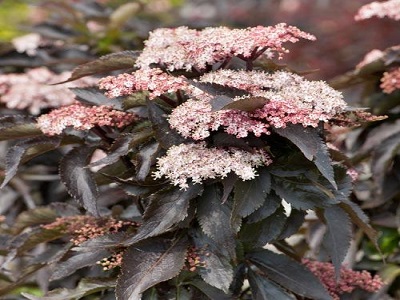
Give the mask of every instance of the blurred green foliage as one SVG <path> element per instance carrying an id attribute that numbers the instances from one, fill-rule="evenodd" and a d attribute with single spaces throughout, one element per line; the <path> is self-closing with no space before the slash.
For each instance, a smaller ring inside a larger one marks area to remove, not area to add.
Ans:
<path id="1" fill-rule="evenodd" d="M 0 41 L 10 41 L 11 39 L 24 33 L 21 28 L 21 25 L 28 21 L 27 20 L 29 15 L 29 6 L 26 1 L 6 0 L 2 0 L 0 3 Z"/>

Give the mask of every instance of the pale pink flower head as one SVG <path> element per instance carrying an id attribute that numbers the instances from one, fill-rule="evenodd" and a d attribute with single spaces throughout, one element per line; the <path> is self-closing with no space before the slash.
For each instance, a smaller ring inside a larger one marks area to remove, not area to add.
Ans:
<path id="1" fill-rule="evenodd" d="M 280 58 L 287 51 L 282 45 L 288 42 L 295 43 L 301 38 L 311 40 L 316 38 L 310 34 L 303 32 L 296 27 L 287 25 L 283 23 L 275 26 L 264 27 L 260 26 L 244 29 L 230 29 L 226 27 L 210 27 L 200 31 L 189 29 L 186 27 L 180 27 L 172 29 L 168 28 L 164 28 L 158 29 L 150 33 L 149 39 L 145 43 L 145 47 L 142 53 L 137 60 L 136 66 L 140 68 L 147 68 L 154 64 L 161 65 L 170 71 L 183 69 L 189 71 L 193 68 L 201 70 L 218 62 L 222 62 L 234 56 L 236 56 L 245 60 L 250 59 L 254 60 L 259 56 L 263 54 L 272 59 L 277 53 Z"/>
<path id="2" fill-rule="evenodd" d="M 355 17 L 356 21 L 367 19 L 374 17 L 382 18 L 387 17 L 396 20 L 400 20 L 400 0 L 387 0 L 389 1 L 378 2 L 376 1 L 365 5 L 360 8 Z"/>
<path id="3" fill-rule="evenodd" d="M 140 69 L 131 74 L 124 73 L 117 76 L 109 76 L 104 78 L 99 81 L 99 85 L 100 89 L 107 90 L 106 95 L 111 98 L 128 95 L 132 94 L 139 91 L 150 91 L 149 98 L 152 99 L 166 93 L 171 93 L 181 89 L 186 89 L 188 85 L 184 77 L 182 76 L 176 77 L 168 74 L 157 68 L 152 69 Z"/>
<path id="4" fill-rule="evenodd" d="M 370 273 L 366 271 L 354 271 L 343 266 L 341 267 L 340 274 L 340 280 L 336 283 L 335 269 L 332 263 L 325 262 L 321 262 L 307 259 L 303 259 L 303 264 L 315 275 L 319 278 L 334 300 L 340 300 L 340 296 L 345 293 L 350 293 L 357 288 L 364 290 L 371 293 L 378 291 L 384 285 L 380 277 L 376 275 L 373 278 Z"/>
<path id="5" fill-rule="evenodd" d="M 56 74 L 44 67 L 31 69 L 21 74 L 12 73 L 0 75 L 0 102 L 5 103 L 8 108 L 13 109 L 26 109 L 33 115 L 39 114 L 42 109 L 49 108 L 54 108 L 71 104 L 75 101 L 75 94 L 67 88 L 71 87 L 84 87 L 93 85 L 97 83 L 98 79 L 90 77 L 83 78 L 73 82 L 56 85 L 51 84 L 66 81 L 70 76 L 71 72 L 63 72 L 60 74 Z"/>
<path id="6" fill-rule="evenodd" d="M 358 64 L 357 63 L 356 69 L 359 69 L 379 59 L 383 58 L 384 54 L 384 52 L 378 49 L 373 49 L 365 55 L 362 61 Z"/>
<path id="7" fill-rule="evenodd" d="M 189 178 L 194 183 L 200 183 L 207 179 L 224 178 L 231 172 L 235 173 L 243 180 L 249 180 L 253 179 L 257 176 L 255 168 L 264 165 L 268 165 L 272 162 L 268 155 L 264 150 L 256 149 L 252 152 L 248 152 L 240 149 L 232 148 L 225 149 L 221 148 L 207 148 L 205 141 L 200 143 L 182 144 L 169 148 L 165 156 L 159 158 L 157 163 L 158 171 L 154 172 L 154 178 L 160 178 L 164 176 L 170 180 L 173 184 L 178 186 L 183 189 L 187 188 Z"/>
<path id="8" fill-rule="evenodd" d="M 115 110 L 111 107 L 105 106 L 86 106 L 79 103 L 74 104 L 56 109 L 47 114 L 41 115 L 37 120 L 37 125 L 43 133 L 50 136 L 55 135 L 60 135 L 66 127 L 71 127 L 77 130 L 88 130 L 96 126 L 102 126 L 123 127 L 129 125 L 134 122 L 137 118 L 135 114 Z"/>
<path id="9" fill-rule="evenodd" d="M 18 53 L 25 53 L 29 56 L 33 56 L 36 54 L 37 50 L 41 43 L 41 37 L 39 34 L 35 33 L 31 33 L 29 34 L 14 38 L 12 41 L 12 43 Z"/>
<path id="10" fill-rule="evenodd" d="M 395 91 L 400 89 L 400 67 L 398 67 L 390 70 L 386 72 L 384 72 L 382 79 L 381 77 L 381 82 L 380 87 L 382 88 L 383 92 L 389 94 Z"/>

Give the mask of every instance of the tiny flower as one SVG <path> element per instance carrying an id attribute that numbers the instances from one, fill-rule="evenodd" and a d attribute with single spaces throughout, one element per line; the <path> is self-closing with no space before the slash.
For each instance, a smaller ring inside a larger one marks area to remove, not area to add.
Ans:
<path id="1" fill-rule="evenodd" d="M 256 150 L 252 153 L 234 148 L 230 148 L 226 150 L 221 148 L 207 148 L 205 142 L 201 142 L 196 144 L 181 144 L 177 146 L 173 146 L 169 149 L 164 157 L 158 158 L 157 166 L 159 170 L 154 173 L 155 178 L 167 177 L 175 185 L 177 185 L 184 189 L 188 187 L 188 180 L 191 179 L 193 183 L 200 183 L 206 179 L 223 178 L 227 176 L 231 171 L 237 174 L 241 179 L 246 180 L 254 179 L 256 175 L 255 167 L 268 165 L 272 162 L 267 153 L 262 150 Z"/>
<path id="2" fill-rule="evenodd" d="M 388 17 L 395 20 L 400 20 L 400 0 L 387 0 L 389 1 L 377 2 L 373 2 L 365 5 L 361 7 L 355 17 L 357 21 L 371 18 L 375 16 L 376 17 L 381 18 Z"/>
<path id="3" fill-rule="evenodd" d="M 96 126 L 114 126 L 120 128 L 129 125 L 137 119 L 136 115 L 133 114 L 115 110 L 113 108 L 106 106 L 86 106 L 79 103 L 74 104 L 56 109 L 47 114 L 41 115 L 37 120 L 37 125 L 40 130 L 47 135 L 59 135 L 68 127 L 72 127 L 77 130 L 88 130 Z"/>

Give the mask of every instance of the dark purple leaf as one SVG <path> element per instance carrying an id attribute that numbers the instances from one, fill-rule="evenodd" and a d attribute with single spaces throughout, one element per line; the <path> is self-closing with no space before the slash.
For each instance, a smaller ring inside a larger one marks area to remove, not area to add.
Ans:
<path id="1" fill-rule="evenodd" d="M 263 272 L 266 277 L 289 290 L 301 296 L 318 300 L 327 300 L 332 298 L 319 280 L 308 268 L 294 260 L 284 255 L 274 253 L 266 249 L 264 249 L 257 252 L 250 253 L 247 258 Z"/>
<path id="2" fill-rule="evenodd" d="M 198 200 L 198 210 L 197 217 L 203 232 L 218 244 L 220 248 L 226 249 L 232 259 L 235 255 L 235 231 L 230 224 L 231 224 L 231 209 L 228 203 L 222 203 L 220 193 L 215 185 L 211 185 L 206 188 L 202 195 Z"/>
<path id="3" fill-rule="evenodd" d="M 150 171 L 151 166 L 155 164 L 160 153 L 161 149 L 160 144 L 157 142 L 153 142 L 146 145 L 142 148 L 139 151 L 137 155 L 138 165 L 137 175 L 137 180 L 142 181 L 144 181 L 148 175 Z"/>
<path id="4" fill-rule="evenodd" d="M 233 269 L 230 263 L 230 258 L 224 253 L 230 250 L 221 248 L 221 244 L 217 242 L 210 238 L 201 231 L 192 232 L 192 237 L 196 248 L 204 250 L 199 253 L 200 261 L 204 263 L 204 267 L 199 268 L 198 272 L 204 281 L 210 285 L 222 290 L 227 294 L 231 283 L 233 279 Z"/>
<path id="5" fill-rule="evenodd" d="M 149 114 L 149 118 L 152 123 L 153 128 L 155 132 L 156 139 L 161 145 L 164 149 L 168 149 L 172 146 L 182 144 L 185 140 L 181 135 L 176 132 L 176 130 L 170 128 L 169 123 L 167 119 L 167 113 L 159 106 L 153 101 L 148 100 L 147 105 Z"/>
<path id="6" fill-rule="evenodd" d="M 4 180 L 0 188 L 3 188 L 16 174 L 21 163 L 23 163 L 39 155 L 55 149 L 59 145 L 61 140 L 57 137 L 37 137 L 31 139 L 25 140 L 18 143 L 9 149 L 6 155 L 6 171 Z M 29 150 L 29 154 L 26 154 L 28 151 Z"/>
<path id="7" fill-rule="evenodd" d="M 337 186 L 334 177 L 334 173 L 331 160 L 326 146 L 319 135 L 317 128 L 305 127 L 298 124 L 293 125 L 289 124 L 286 128 L 278 128 L 274 129 L 278 134 L 288 139 L 299 148 L 307 159 L 314 162 L 318 169 L 325 178 L 331 183 L 333 187 L 337 188 Z"/>
<path id="8" fill-rule="evenodd" d="M 230 172 L 222 181 L 223 189 L 223 195 L 221 201 L 222 204 L 224 204 L 227 200 L 233 189 L 233 188 L 239 177 L 234 173 Z"/>
<path id="9" fill-rule="evenodd" d="M 58 216 L 57 212 L 53 209 L 47 206 L 38 207 L 37 208 L 25 211 L 18 215 L 13 224 L 13 228 L 16 233 L 20 233 L 24 229 L 28 227 L 53 222 Z"/>
<path id="10" fill-rule="evenodd" d="M 216 299 L 221 300 L 232 300 L 232 296 L 231 296 L 212 286 L 204 282 L 205 281 L 195 279 L 190 281 L 189 284 L 195 287 L 210 299 L 212 300 Z"/>
<path id="11" fill-rule="evenodd" d="M 195 198 L 201 194 L 203 189 L 201 185 L 198 184 L 189 186 L 186 190 L 183 190 L 176 188 L 166 191 L 161 191 L 150 196 L 150 203 L 145 211 L 143 224 L 139 228 L 137 234 L 130 238 L 124 241 L 124 245 L 130 245 L 146 238 L 162 234 L 168 231 L 175 225 L 185 219 L 188 214 L 189 203 L 191 199 Z"/>
<path id="12" fill-rule="evenodd" d="M 324 216 L 326 223 L 327 229 L 324 239 L 324 244 L 332 260 L 332 262 L 335 268 L 336 280 L 339 280 L 342 263 L 349 249 L 352 237 L 352 225 L 350 221 L 349 217 L 345 211 L 338 206 L 331 206 L 324 209 Z"/>
<path id="13" fill-rule="evenodd" d="M 87 105 L 94 106 L 101 106 L 103 105 L 113 107 L 114 109 L 121 110 L 122 108 L 122 103 L 116 99 L 111 99 L 105 96 L 104 92 L 100 91 L 97 87 L 87 87 L 85 88 L 70 88 L 70 89 L 75 95 L 77 100 L 82 103 Z"/>
<path id="14" fill-rule="evenodd" d="M 21 138 L 28 138 L 35 137 L 43 135 L 41 131 L 37 126 L 35 121 L 32 118 L 19 115 L 12 115 L 0 117 L 0 141 Z"/>
<path id="15" fill-rule="evenodd" d="M 62 278 L 66 277 L 72 274 L 78 270 L 85 267 L 90 266 L 96 265 L 96 262 L 108 257 L 111 253 L 109 251 L 102 249 L 90 252 L 82 252 L 75 255 L 71 257 L 67 260 L 59 263 L 54 266 L 54 271 L 51 276 L 49 280 L 53 281 L 54 280 L 58 280 Z"/>
<path id="16" fill-rule="evenodd" d="M 251 289 L 252 295 L 252 299 L 257 300 L 268 300 L 272 299 L 281 300 L 292 300 L 297 299 L 292 295 L 288 294 L 286 291 L 276 284 L 265 277 L 249 269 L 248 274 L 249 282 Z"/>
<path id="17" fill-rule="evenodd" d="M 138 243 L 128 248 L 124 254 L 121 269 L 121 274 L 117 280 L 116 295 L 118 300 L 140 300 L 142 293 L 146 290 L 159 283 L 170 279 L 178 275 L 184 265 L 188 243 L 186 239 L 180 239 L 171 241 L 160 238 L 153 238 Z"/>
<path id="18" fill-rule="evenodd" d="M 221 108 L 224 109 L 234 109 L 242 111 L 252 112 L 256 110 L 257 109 L 263 108 L 264 106 L 268 101 L 269 100 L 263 97 L 251 97 L 249 98 L 245 98 L 237 100 L 226 105 Z"/>
<path id="19" fill-rule="evenodd" d="M 261 207 L 248 216 L 247 221 L 247 223 L 254 223 L 262 220 L 268 217 L 274 213 L 278 208 L 281 204 L 282 200 L 279 196 L 276 195 L 274 191 L 271 191 L 266 197 L 266 199 Z"/>
<path id="20" fill-rule="evenodd" d="M 244 181 L 240 180 L 236 182 L 234 189 L 234 202 L 232 212 L 232 218 L 241 217 L 245 217 L 249 215 L 255 211 L 263 205 L 271 188 L 271 174 L 264 168 L 258 169 L 258 176 L 252 180 Z"/>
<path id="21" fill-rule="evenodd" d="M 95 149 L 87 147 L 77 147 L 72 150 L 62 158 L 60 165 L 60 177 L 70 195 L 74 197 L 87 211 L 95 216 L 99 216 L 97 205 L 98 191 L 96 183 L 90 170 L 86 167 L 92 154 Z"/>
<path id="22" fill-rule="evenodd" d="M 277 239 L 280 240 L 287 238 L 298 232 L 299 229 L 304 222 L 305 217 L 306 215 L 306 211 L 297 210 L 292 208 L 290 215 L 287 217 L 286 222 L 282 231 Z"/>
<path id="23" fill-rule="evenodd" d="M 95 60 L 79 66 L 74 69 L 69 79 L 61 83 L 69 82 L 87 76 L 92 75 L 96 75 L 118 70 L 128 69 L 133 68 L 137 58 L 141 52 L 138 51 L 124 51 L 110 54 L 101 57 Z"/>

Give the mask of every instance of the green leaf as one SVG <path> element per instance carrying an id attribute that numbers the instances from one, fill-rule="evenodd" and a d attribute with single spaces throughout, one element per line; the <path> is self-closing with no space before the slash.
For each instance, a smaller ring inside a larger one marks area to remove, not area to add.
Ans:
<path id="1" fill-rule="evenodd" d="M 256 110 L 257 109 L 263 108 L 264 106 L 269 100 L 263 97 L 248 97 L 250 98 L 245 98 L 237 100 L 226 105 L 221 109 L 234 109 L 242 111 L 252 112 Z"/>
<path id="2" fill-rule="evenodd" d="M 161 234 L 166 232 L 179 222 L 185 219 L 188 214 L 187 212 L 189 207 L 190 200 L 196 197 L 202 193 L 202 186 L 198 184 L 190 186 L 187 190 L 183 190 L 176 188 L 172 188 L 171 190 L 158 192 L 150 196 L 150 204 L 146 209 L 143 217 L 144 220 L 137 233 L 132 237 L 124 241 L 124 245 L 130 245 L 143 239 Z"/>
<path id="3" fill-rule="evenodd" d="M 79 253 L 71 257 L 67 260 L 59 263 L 54 266 L 54 272 L 51 274 L 50 281 L 57 280 L 68 276 L 72 274 L 78 270 L 85 267 L 95 265 L 99 261 L 109 256 L 111 253 L 106 250 L 100 249 L 96 251 Z"/>
<path id="4" fill-rule="evenodd" d="M 274 191 L 271 191 L 266 197 L 266 199 L 261 207 L 248 216 L 247 221 L 248 224 L 258 222 L 270 216 L 271 215 L 280 207 L 282 200 L 279 196 L 276 195 Z"/>
<path id="5" fill-rule="evenodd" d="M 28 138 L 35 137 L 43 135 L 43 134 L 40 129 L 36 126 L 36 123 L 29 123 L 25 124 L 16 124 L 7 128 L 1 128 L 2 126 L 0 128 L 0 141 L 16 139 L 24 138 Z M 0 117 L 0 121 L 1 123 L 1 119 Z"/>
<path id="6" fill-rule="evenodd" d="M 294 260 L 284 255 L 274 253 L 268 250 L 264 249 L 259 251 L 248 254 L 248 259 L 263 272 L 266 277 L 289 290 L 301 296 L 318 300 L 323 300 L 332 299 L 322 284 L 316 276 L 303 265 Z"/>
<path id="7" fill-rule="evenodd" d="M 269 280 L 264 276 L 262 276 L 255 272 L 249 269 L 248 274 L 249 282 L 251 289 L 252 295 L 252 299 L 257 300 L 268 300 L 272 299 L 281 300 L 295 300 L 294 296 L 289 294 L 284 290 L 273 282 Z"/>
<path id="8" fill-rule="evenodd" d="M 205 189 L 203 194 L 198 200 L 198 210 L 197 217 L 200 225 L 204 233 L 210 237 L 214 242 L 218 244 L 220 248 L 226 249 L 232 259 L 235 255 L 235 231 L 231 226 L 230 218 L 231 220 L 231 209 L 228 205 L 228 203 L 221 203 L 221 196 L 216 185 L 210 185 Z"/>
<path id="9" fill-rule="evenodd" d="M 112 107 L 115 109 L 121 110 L 122 108 L 122 103 L 116 99 L 111 99 L 105 96 L 104 94 L 101 90 L 96 87 L 86 87 L 84 88 L 69 88 L 75 95 L 76 99 L 80 102 L 87 105 L 94 106 L 100 106 L 104 105 L 107 106 Z"/>
<path id="10" fill-rule="evenodd" d="M 288 139 L 299 148 L 307 159 L 314 162 L 318 169 L 325 178 L 331 183 L 333 187 L 337 188 L 336 182 L 335 182 L 333 169 L 331 160 L 326 146 L 319 135 L 317 128 L 305 127 L 299 124 L 290 124 L 285 128 L 278 128 L 274 129 L 278 134 Z"/>
<path id="11" fill-rule="evenodd" d="M 77 300 L 95 293 L 108 289 L 115 287 L 115 279 L 111 278 L 83 278 L 75 289 L 71 289 L 61 288 L 50 291 L 46 296 L 37 297 L 26 293 L 22 293 L 23 296 L 31 300 L 61 300 L 72 299 Z"/>
<path id="12" fill-rule="evenodd" d="M 233 279 L 233 269 L 230 263 L 230 258 L 225 253 L 228 249 L 221 248 L 221 245 L 210 238 L 202 232 L 198 230 L 199 231 L 192 231 L 192 237 L 196 248 L 203 250 L 199 252 L 200 261 L 205 265 L 203 267 L 199 267 L 197 271 L 205 282 L 212 286 L 224 291 L 226 293 L 228 293 L 230 285 Z"/>
<path id="13" fill-rule="evenodd" d="M 58 216 L 55 210 L 47 206 L 42 206 L 44 207 L 40 207 L 22 212 L 16 219 L 13 224 L 13 230 L 15 230 L 15 233 L 20 233 L 23 229 L 37 225 L 49 223 L 55 220 Z"/>
<path id="14" fill-rule="evenodd" d="M 149 143 L 141 148 L 137 154 L 138 165 L 137 170 L 137 174 L 136 176 L 138 181 L 144 181 L 148 175 L 150 171 L 151 166 L 155 164 L 160 153 L 161 149 L 160 144 L 157 142 L 151 142 L 153 143 Z"/>
<path id="15" fill-rule="evenodd" d="M 151 238 L 136 244 L 128 248 L 124 254 L 121 269 L 121 274 L 117 281 L 116 294 L 118 300 L 140 300 L 143 292 L 149 288 L 159 283 L 170 279 L 178 275 L 184 265 L 188 243 L 187 239 L 180 239 L 171 241 L 160 238 Z"/>
<path id="16" fill-rule="evenodd" d="M 95 149 L 87 147 L 76 147 L 63 157 L 61 161 L 59 171 L 61 179 L 70 195 L 74 197 L 88 212 L 95 216 L 99 216 L 97 205 L 98 191 L 96 183 L 90 170 L 86 167 L 91 156 L 91 155 Z"/>
<path id="17" fill-rule="evenodd" d="M 280 234 L 284 227 L 285 226 L 287 217 L 285 215 L 283 207 L 279 207 L 274 214 L 258 222 L 250 224 L 246 223 L 243 225 L 241 230 L 239 233 L 240 240 L 250 248 L 255 247 L 262 247 L 276 239 Z"/>
<path id="18" fill-rule="evenodd" d="M 232 213 L 232 218 L 241 217 L 245 217 L 249 215 L 262 206 L 266 200 L 266 198 L 271 188 L 271 176 L 269 172 L 264 168 L 258 170 L 259 175 L 255 179 L 251 180 L 245 181 L 240 180 L 236 182 L 234 189 L 234 201 Z"/>
<path id="19" fill-rule="evenodd" d="M 127 69 L 133 68 L 137 58 L 141 52 L 138 51 L 123 51 L 121 52 L 113 53 L 101 57 L 91 62 L 80 65 L 74 69 L 69 79 L 65 81 L 59 83 L 64 83 L 68 82 L 73 81 L 80 78 L 91 75 L 96 75 L 106 73 L 111 71 Z"/>
<path id="20" fill-rule="evenodd" d="M 335 267 L 336 280 L 339 280 L 342 263 L 349 249 L 352 237 L 352 225 L 350 221 L 349 217 L 345 211 L 338 206 L 333 206 L 325 208 L 324 212 L 324 216 L 328 230 L 327 231 L 324 238 L 324 243 L 329 254 Z"/>
<path id="21" fill-rule="evenodd" d="M 168 114 L 159 106 L 153 101 L 148 100 L 147 105 L 149 116 L 149 118 L 152 123 L 153 128 L 155 132 L 155 136 L 157 140 L 161 145 L 164 149 L 168 149 L 172 146 L 182 144 L 185 140 L 178 132 L 170 127 L 167 117 Z"/>
<path id="22" fill-rule="evenodd" d="M 28 161 L 33 158 L 47 152 L 55 149 L 60 143 L 60 138 L 56 137 L 37 137 L 33 138 L 19 142 L 8 150 L 6 156 L 6 170 L 5 177 L 0 189 L 4 187 L 16 174 L 21 163 Z"/>
<path id="23" fill-rule="evenodd" d="M 210 299 L 212 300 L 216 299 L 221 300 L 232 300 L 232 296 L 231 296 L 212 286 L 199 279 L 195 279 L 190 281 L 189 284 L 193 286 L 200 291 Z"/>

